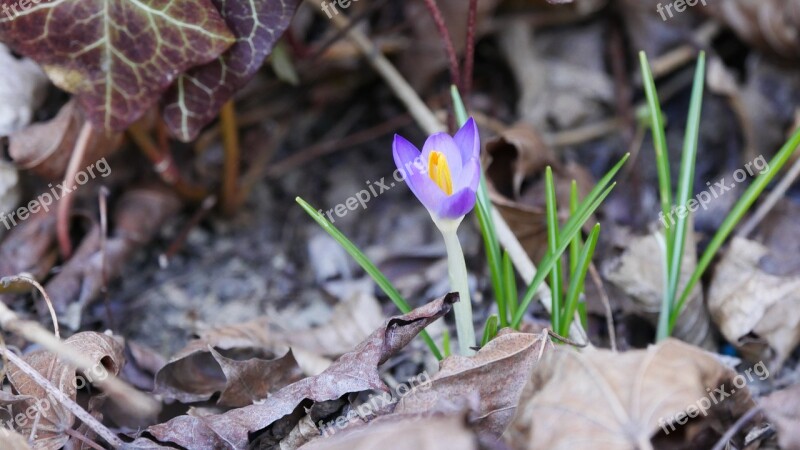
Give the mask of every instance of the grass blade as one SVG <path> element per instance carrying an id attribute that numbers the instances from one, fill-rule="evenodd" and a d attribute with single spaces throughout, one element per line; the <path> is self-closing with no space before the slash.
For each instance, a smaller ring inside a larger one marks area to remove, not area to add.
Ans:
<path id="1" fill-rule="evenodd" d="M 513 318 L 516 314 L 518 307 L 518 296 L 516 282 L 516 275 L 514 267 L 509 254 L 507 252 L 503 252 L 503 257 L 502 261 L 503 267 L 503 275 L 504 279 L 503 282 L 507 305 L 506 309 L 510 317 Z"/>
<path id="2" fill-rule="evenodd" d="M 724 242 L 758 197 L 764 190 L 773 178 L 777 175 L 793 153 L 800 145 L 800 128 L 798 128 L 790 138 L 778 152 L 769 163 L 769 169 L 758 176 L 745 192 L 728 215 L 708 245 L 686 285 L 683 290 L 679 300 L 674 307 L 671 317 L 668 330 L 670 334 L 689 294 L 706 270 Z"/>
<path id="3" fill-rule="evenodd" d="M 558 261 L 565 250 L 576 233 L 580 231 L 581 226 L 587 221 L 603 201 L 615 187 L 616 183 L 612 183 L 596 198 L 593 203 L 584 208 L 579 209 L 580 214 L 573 217 L 574 221 L 561 232 L 562 241 L 558 246 L 553 253 L 547 253 L 537 267 L 537 271 L 532 281 L 527 288 L 523 299 L 512 321 L 511 326 L 518 329 L 520 325 L 525 312 L 533 299 L 538 287 L 553 267 Z"/>
<path id="4" fill-rule="evenodd" d="M 401 312 L 406 313 L 411 312 L 411 307 L 381 271 L 353 243 L 320 213 L 304 200 L 300 197 L 296 197 L 296 202 L 332 237 L 341 245 L 372 278 L 397 307 Z M 437 359 L 441 360 L 442 356 L 436 345 L 424 329 L 420 334 L 426 342 Z"/>
<path id="5" fill-rule="evenodd" d="M 445 358 L 451 355 L 451 347 L 450 334 L 448 329 L 444 327 L 443 334 L 443 343 L 442 341 L 444 356 Z"/>
<path id="6" fill-rule="evenodd" d="M 600 224 L 596 224 L 593 228 L 585 244 L 579 257 L 576 272 L 572 276 L 566 297 L 565 307 L 561 321 L 561 327 L 558 332 L 563 336 L 567 336 L 572 321 L 578 308 L 579 298 L 584 289 L 584 281 L 593 255 L 600 231 Z"/>
<path id="7" fill-rule="evenodd" d="M 643 82 L 649 113 L 650 125 L 656 156 L 657 171 L 662 212 L 666 217 L 670 214 L 673 204 L 668 152 L 662 111 L 650 66 L 645 53 L 641 51 L 639 55 Z M 667 228 L 665 232 L 667 244 L 667 260 L 672 261 L 671 252 L 673 231 Z"/>
<path id="8" fill-rule="evenodd" d="M 570 280 L 574 277 L 578 261 L 580 249 L 582 245 L 580 232 L 573 239 L 569 248 L 570 252 L 569 262 L 570 264 L 570 270 L 569 274 Z M 572 180 L 570 188 L 570 217 L 576 214 L 579 201 L 577 184 L 576 180 Z"/>
<path id="9" fill-rule="evenodd" d="M 694 177 L 700 126 L 701 113 L 705 80 L 705 53 L 701 52 L 697 62 L 684 141 L 676 200 L 676 205 L 686 208 L 693 191 Z M 673 235 L 672 247 L 668 254 L 670 258 L 666 268 L 668 276 L 668 283 L 666 287 L 668 310 L 672 313 L 674 303 L 676 299 L 686 238 L 688 231 L 689 213 L 685 214 L 678 214 Z M 658 340 L 666 339 L 668 330 L 659 328 L 657 335 Z"/>
<path id="10" fill-rule="evenodd" d="M 487 320 L 484 330 L 483 336 L 481 342 L 481 347 L 485 346 L 488 342 L 496 336 L 498 328 L 498 323 L 499 321 L 497 315 L 491 315 Z"/>
<path id="11" fill-rule="evenodd" d="M 545 173 L 546 222 L 547 228 L 548 252 L 554 254 L 555 250 L 558 246 L 558 234 L 559 224 L 557 214 L 557 204 L 553 176 L 551 167 L 547 166 Z M 561 304 L 562 282 L 560 257 L 558 263 L 554 264 L 550 274 L 551 302 L 551 322 L 553 330 L 561 330 Z"/>

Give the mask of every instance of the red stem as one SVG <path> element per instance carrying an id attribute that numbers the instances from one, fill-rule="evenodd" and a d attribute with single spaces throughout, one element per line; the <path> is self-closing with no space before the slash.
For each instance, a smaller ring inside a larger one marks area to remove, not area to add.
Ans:
<path id="1" fill-rule="evenodd" d="M 444 44 L 446 53 L 449 60 L 451 79 L 452 83 L 461 89 L 462 87 L 459 71 L 459 63 L 452 40 L 441 12 L 435 0 L 425 0 L 426 7 L 427 7 L 437 28 L 441 38 Z"/>
<path id="2" fill-rule="evenodd" d="M 466 41 L 466 48 L 463 75 L 463 89 L 462 96 L 465 102 L 469 103 L 469 97 L 472 87 L 476 33 L 477 11 L 478 0 L 469 0 L 469 6 Z"/>

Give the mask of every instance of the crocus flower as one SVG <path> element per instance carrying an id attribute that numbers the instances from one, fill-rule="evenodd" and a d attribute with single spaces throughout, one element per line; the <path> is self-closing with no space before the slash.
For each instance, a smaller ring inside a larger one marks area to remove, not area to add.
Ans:
<path id="1" fill-rule="evenodd" d="M 407 184 L 414 194 L 429 211 L 434 221 L 438 223 L 442 219 L 459 220 L 474 208 L 476 200 L 476 194 L 480 178 L 479 152 L 480 144 L 478 129 L 471 117 L 453 137 L 445 133 L 436 133 L 427 138 L 421 153 L 412 143 L 399 135 L 395 135 L 393 150 L 394 161 L 400 171 L 404 173 Z"/>

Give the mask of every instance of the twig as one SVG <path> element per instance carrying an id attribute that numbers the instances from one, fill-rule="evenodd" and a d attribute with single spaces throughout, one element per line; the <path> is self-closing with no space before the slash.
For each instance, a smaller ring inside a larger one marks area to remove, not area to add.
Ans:
<path id="1" fill-rule="evenodd" d="M 474 61 L 477 15 L 477 8 L 478 0 L 469 0 L 469 5 L 467 26 L 466 47 L 463 74 L 463 97 L 467 104 L 467 108 L 469 108 L 469 100 L 472 86 L 474 67 Z"/>
<path id="2" fill-rule="evenodd" d="M 84 443 L 88 446 L 94 449 L 99 450 L 105 450 L 101 446 L 84 436 L 83 436 L 75 430 L 70 428 L 63 430 L 72 437 L 79 440 Z"/>
<path id="3" fill-rule="evenodd" d="M 451 80 L 452 84 L 456 85 L 463 90 L 463 87 L 459 73 L 459 64 L 457 55 L 449 32 L 441 12 L 435 0 L 424 0 L 425 4 L 429 11 L 438 31 L 445 48 L 446 55 L 449 61 Z"/>
<path id="4" fill-rule="evenodd" d="M 40 292 L 43 297 L 51 316 L 53 323 L 55 337 L 60 338 L 59 326 L 56 314 L 51 300 L 42 285 L 29 274 L 22 274 L 15 276 L 9 276 L 0 278 L 0 286 L 6 288 L 13 284 L 22 283 L 33 286 L 35 288 Z"/>
<path id="5" fill-rule="evenodd" d="M 174 187 L 175 191 L 183 198 L 193 202 L 200 202 L 208 195 L 205 189 L 201 187 L 192 185 L 183 179 L 168 148 L 160 149 L 153 141 L 149 134 L 141 125 L 137 123 L 128 128 L 127 132 L 141 152 L 150 160 L 153 165 L 155 170 L 164 182 Z"/>
<path id="6" fill-rule="evenodd" d="M 108 293 L 107 258 L 107 254 L 106 250 L 108 235 L 108 215 L 107 200 L 109 192 L 105 186 L 101 186 L 98 197 L 100 221 L 100 246 L 101 268 L 101 286 L 100 290 L 103 297 L 109 327 L 113 330 L 117 329 L 113 316 Z"/>
<path id="7" fill-rule="evenodd" d="M 355 29 L 349 29 L 348 36 L 362 52 L 367 60 L 384 80 L 400 101 L 404 103 L 409 112 L 421 128 L 429 135 L 444 130 L 444 126 L 387 58 L 382 55 L 377 47 L 363 33 Z M 496 208 L 492 208 L 492 215 L 499 241 L 509 254 L 514 265 L 526 283 L 530 283 L 535 276 L 536 268 L 517 238 Z M 550 310 L 550 291 L 546 283 L 541 283 L 537 292 L 540 301 L 546 309 Z M 573 322 L 570 331 L 570 339 L 587 341 L 585 332 L 580 323 Z M 340 15 L 332 18 L 334 25 L 340 28 L 348 28 L 349 22 L 344 16 Z M 317 8 L 313 0 L 305 0 L 310 4 Z"/>
<path id="8" fill-rule="evenodd" d="M 212 195 L 206 198 L 202 203 L 200 207 L 193 215 L 183 228 L 178 235 L 165 252 L 159 255 L 159 266 L 163 269 L 167 268 L 169 264 L 169 260 L 176 254 L 185 243 L 191 230 L 197 226 L 203 218 L 205 218 L 217 203 L 217 197 Z"/>
<path id="9" fill-rule="evenodd" d="M 761 406 L 756 406 L 749 410 L 736 421 L 732 427 L 728 429 L 715 445 L 712 450 L 723 450 L 725 446 L 741 428 L 761 411 Z"/>
<path id="10" fill-rule="evenodd" d="M 225 103 L 220 112 L 220 127 L 223 140 L 224 160 L 221 194 L 222 211 L 227 215 L 232 215 L 238 208 L 240 201 L 238 189 L 238 183 L 240 159 L 240 150 L 235 105 L 232 99 Z"/>
<path id="11" fill-rule="evenodd" d="M 746 238 L 758 225 L 769 212 L 785 194 L 800 174 L 800 157 L 793 164 L 773 190 L 768 195 L 764 201 L 759 206 L 756 211 L 742 226 L 736 234 L 737 237 Z"/>
<path id="12" fill-rule="evenodd" d="M 598 289 L 601 301 L 605 309 L 606 321 L 612 351 L 617 352 L 616 333 L 613 316 L 613 312 L 611 308 L 609 299 L 603 284 L 602 279 L 599 274 L 594 263 L 589 264 L 589 270 L 592 278 Z"/>
<path id="13" fill-rule="evenodd" d="M 47 391 L 50 397 L 58 401 L 68 410 L 112 446 L 117 449 L 123 445 L 122 441 L 106 427 L 82 408 L 26 362 L 8 349 L 4 347 L 0 349 L 10 362 L 15 365 L 38 385 Z"/>
<path id="14" fill-rule="evenodd" d="M 72 182 L 79 171 L 91 139 L 93 128 L 90 122 L 86 121 L 82 126 L 69 161 L 64 177 L 63 185 L 65 189 L 74 189 L 74 185 Z M 64 195 L 58 205 L 57 216 L 57 238 L 59 245 L 59 249 L 64 260 L 69 259 L 72 253 L 72 245 L 70 237 L 70 214 L 72 203 L 71 196 Z"/>
<path id="15" fill-rule="evenodd" d="M 0 328 L 7 331 L 18 335 L 29 341 L 36 343 L 58 356 L 66 362 L 84 372 L 94 369 L 96 364 L 84 355 L 73 348 L 65 344 L 46 330 L 37 322 L 21 319 L 4 304 L 0 301 Z M 104 380 L 95 379 L 93 382 L 118 404 L 126 404 L 128 413 L 143 417 L 147 417 L 157 413 L 160 408 L 159 404 L 149 397 L 143 394 L 109 373 Z"/>

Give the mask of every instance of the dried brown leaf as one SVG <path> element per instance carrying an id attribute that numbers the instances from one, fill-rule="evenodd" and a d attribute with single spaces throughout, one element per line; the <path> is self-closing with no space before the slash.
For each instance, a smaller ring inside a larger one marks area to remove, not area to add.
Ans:
<path id="1" fill-rule="evenodd" d="M 445 448 L 463 450 L 479 449 L 478 442 L 473 432 L 468 427 L 462 413 L 456 415 L 424 416 L 418 415 L 390 416 L 377 419 L 366 426 L 350 429 L 326 438 L 319 438 L 299 448 L 305 450 L 438 450 Z"/>
<path id="2" fill-rule="evenodd" d="M 726 429 L 740 415 L 754 405 L 747 388 L 733 387 L 734 371 L 722 365 L 714 355 L 674 339 L 669 339 L 648 349 L 619 353 L 591 348 L 580 351 L 565 346 L 548 353 L 538 362 L 530 383 L 526 388 L 508 437 L 515 449 L 643 449 L 652 448 L 651 439 L 658 434 L 658 439 L 687 439 L 702 438 L 705 431 Z M 710 390 L 722 388 L 731 397 L 720 399 L 721 395 Z M 688 448 L 708 448 L 694 441 Z M 699 405 L 709 408 L 702 415 L 699 410 Z M 690 413 L 693 420 L 684 420 Z M 683 443 L 671 441 L 673 446 Z"/>
<path id="3" fill-rule="evenodd" d="M 317 364 L 308 364 L 313 359 L 310 355 L 338 356 L 352 349 L 383 322 L 382 313 L 375 297 L 360 292 L 336 306 L 330 320 L 321 326 L 309 329 L 291 329 L 268 315 L 246 323 L 212 328 L 206 331 L 175 355 L 156 375 L 156 392 L 163 396 L 185 402 L 194 402 L 207 400 L 216 392 L 223 390 L 227 384 L 227 378 L 221 369 L 221 362 L 209 352 L 210 348 L 234 352 L 245 357 L 260 355 L 262 359 L 286 353 L 289 347 L 301 352 L 300 365 L 307 374 L 318 374 L 326 367 L 316 370 Z"/>
<path id="4" fill-rule="evenodd" d="M 67 102 L 52 120 L 36 123 L 9 135 L 9 153 L 19 168 L 31 170 L 38 175 L 50 181 L 62 181 L 81 128 L 87 120 L 74 99 Z M 112 154 L 122 142 L 122 134 L 106 132 L 101 129 L 93 129 L 84 159 L 87 163 L 97 161 Z"/>
<path id="5" fill-rule="evenodd" d="M 759 403 L 769 420 L 777 430 L 778 443 L 782 449 L 793 449 L 800 448 L 800 427 L 797 426 L 800 421 L 800 385 L 795 385 L 779 391 L 776 391 L 765 397 L 760 399 Z"/>
<path id="6" fill-rule="evenodd" d="M 407 314 L 390 318 L 353 351 L 342 356 L 320 375 L 307 378 L 286 387 L 266 399 L 263 403 L 233 410 L 223 414 L 202 417 L 180 416 L 162 424 L 150 427 L 147 432 L 159 442 L 174 444 L 193 449 L 245 449 L 253 436 L 258 435 L 262 445 L 278 442 L 290 432 L 309 408 L 320 408 L 330 414 L 338 409 L 338 400 L 347 394 L 371 390 L 387 390 L 378 373 L 378 367 L 409 343 L 416 335 L 428 325 L 450 311 L 453 302 L 457 300 L 457 294 L 449 294 Z"/>
<path id="7" fill-rule="evenodd" d="M 27 439 L 15 431 L 11 430 L 7 430 L 3 429 L 0 433 L 0 446 L 5 450 L 32 450 L 28 443 Z"/>
<path id="8" fill-rule="evenodd" d="M 440 371 L 433 376 L 431 386 L 426 389 L 416 389 L 401 399 L 395 410 L 397 414 L 438 412 L 452 414 L 463 410 L 464 400 L 477 396 L 479 403 L 477 417 L 472 423 L 480 434 L 488 434 L 497 438 L 502 434 L 512 419 L 525 383 L 529 378 L 543 341 L 540 335 L 512 332 L 503 332 L 485 346 L 474 357 L 452 356 L 442 361 Z"/>
<path id="9" fill-rule="evenodd" d="M 771 254 L 766 247 L 756 242 L 737 237 L 732 240 L 728 249 L 718 264 L 708 292 L 708 308 L 719 329 L 728 341 L 741 347 L 744 352 L 754 359 L 772 359 L 772 366 L 781 366 L 800 341 L 800 312 L 798 308 L 800 283 L 800 275 L 781 276 L 766 272 L 758 264 Z"/>
<path id="10" fill-rule="evenodd" d="M 656 232 L 645 236 L 635 236 L 629 239 L 626 247 L 620 257 L 608 263 L 606 267 L 606 279 L 632 298 L 631 312 L 645 318 L 653 324 L 657 323 L 660 307 L 664 297 L 663 250 L 658 241 L 660 232 Z M 681 339 L 699 346 L 710 349 L 714 346 L 709 314 L 703 303 L 703 295 L 700 286 L 696 286 L 689 297 L 676 323 L 673 335 Z M 690 223 L 685 246 L 679 284 L 679 292 L 683 289 L 696 265 L 695 236 Z"/>

